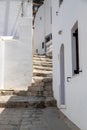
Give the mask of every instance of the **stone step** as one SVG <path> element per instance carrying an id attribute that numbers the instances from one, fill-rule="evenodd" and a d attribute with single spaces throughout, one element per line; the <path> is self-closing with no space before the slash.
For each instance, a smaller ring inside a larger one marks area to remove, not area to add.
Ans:
<path id="1" fill-rule="evenodd" d="M 42 71 L 40 70 L 44 71 L 42 70 L 47 71 L 52 71 L 52 67 L 43 67 L 37 66 L 33 66 L 33 69 L 38 70 Z"/>
<path id="2" fill-rule="evenodd" d="M 35 91 L 37 90 L 31 91 L 29 89 L 29 92 L 27 92 L 27 96 L 33 96 L 40 97 L 44 96 L 45 97 L 49 96 L 53 96 L 53 92 L 51 91 Z"/>
<path id="3" fill-rule="evenodd" d="M 39 55 L 35 54 L 37 55 L 33 55 L 33 58 L 42 58 L 51 59 L 53 58 L 46 55 Z"/>
<path id="4" fill-rule="evenodd" d="M 34 92 L 38 93 L 39 92 L 40 94 L 40 91 L 43 97 L 45 91 L 48 93 L 52 94 L 52 84 L 50 83 L 49 85 L 41 86 L 33 87 L 35 86 L 28 87 L 28 91 L 32 93 L 33 92 L 34 94 Z M 27 91 L 27 93 L 28 93 L 28 92 Z"/>
<path id="5" fill-rule="evenodd" d="M 52 59 L 44 58 L 33 58 L 33 61 L 38 61 L 47 62 L 51 62 L 52 64 Z"/>
<path id="6" fill-rule="evenodd" d="M 0 90 L 0 96 L 11 95 L 13 95 L 14 94 L 14 90 Z"/>
<path id="7" fill-rule="evenodd" d="M 50 57 L 42 55 L 34 55 L 33 58 L 33 60 L 37 60 L 40 61 L 38 60 L 48 61 L 52 61 L 52 57 Z"/>
<path id="8" fill-rule="evenodd" d="M 34 92 L 43 91 L 44 84 L 42 81 L 43 84 L 39 83 L 36 84 L 36 83 L 33 85 L 28 87 L 28 91 L 30 92 Z"/>
<path id="9" fill-rule="evenodd" d="M 33 66 L 37 66 L 46 67 L 51 67 L 52 69 L 52 64 L 48 64 L 44 63 L 43 64 L 39 64 L 35 62 L 34 64 L 33 62 Z"/>
<path id="10" fill-rule="evenodd" d="M 51 77 L 53 75 L 51 74 L 41 73 L 37 72 L 39 73 L 35 72 L 34 71 L 33 76 L 45 77 L 49 77 L 47 76 Z"/>
<path id="11" fill-rule="evenodd" d="M 37 66 L 39 65 L 33 65 L 33 71 L 34 69 L 41 70 L 52 71 L 52 67 L 47 66 L 43 67 L 45 66 L 39 66 L 41 65 Z"/>
<path id="12" fill-rule="evenodd" d="M 25 108 L 30 107 L 38 108 L 36 107 L 40 108 L 51 107 L 55 107 L 56 105 L 56 100 L 52 97 L 44 98 L 46 97 L 32 97 L 26 96 L 28 97 L 22 96 L 0 96 L 0 108 L 23 108 L 21 107 Z"/>
<path id="13" fill-rule="evenodd" d="M 28 87 L 28 91 L 27 95 L 38 96 L 47 96 L 45 97 L 49 96 L 53 96 L 52 85 L 52 81 L 45 82 L 45 81 L 41 83 L 37 82 L 37 83 L 33 85 Z"/>
<path id="14" fill-rule="evenodd" d="M 37 88 L 35 89 L 40 88 L 42 90 L 41 88 L 50 87 L 52 87 L 52 79 L 48 78 L 46 79 L 44 79 L 41 81 L 40 82 L 38 81 L 34 83 L 34 82 L 31 84 L 32 85 L 27 88 L 35 88 L 33 89 Z"/>
<path id="15" fill-rule="evenodd" d="M 33 61 L 33 65 L 36 64 L 43 66 L 41 65 L 50 66 L 52 67 L 52 63 L 50 62 L 51 63 L 47 62 L 49 63 L 40 61 L 39 62 L 35 61 Z"/>
<path id="16" fill-rule="evenodd" d="M 37 69 L 39 70 L 35 69 L 33 69 L 33 73 L 41 73 L 48 74 L 52 74 L 52 71 L 42 70 Z"/>
<path id="17" fill-rule="evenodd" d="M 0 90 L 0 96 L 12 95 L 21 96 L 26 96 L 27 95 L 27 91 L 23 90 L 22 91 L 20 90 Z"/>
<path id="18" fill-rule="evenodd" d="M 47 89 L 43 90 L 43 88 L 37 87 L 36 88 L 32 87 L 27 89 L 29 90 L 25 92 L 24 90 L 24 92 L 22 91 L 23 92 L 17 91 L 4 91 L 0 92 L 0 96 L 13 96 L 11 95 L 18 96 L 37 96 L 35 97 L 39 96 L 37 97 L 45 96 L 45 97 L 49 96 L 53 96 L 53 92 L 51 91 L 51 87 L 49 91 Z"/>
<path id="19" fill-rule="evenodd" d="M 33 73 L 33 75 L 36 76 L 42 76 L 43 77 L 52 76 L 52 71 L 47 71 L 35 70 L 34 68 Z"/>
<path id="20" fill-rule="evenodd" d="M 52 81 L 52 77 L 47 76 L 49 77 L 43 77 L 39 76 L 41 77 L 37 76 L 35 76 L 32 78 L 36 84 L 37 81 L 37 83 L 40 82 L 45 82 Z"/>
<path id="21" fill-rule="evenodd" d="M 42 58 L 46 58 L 46 55 L 36 55 L 38 54 L 35 55 L 34 53 L 33 57 Z"/>
<path id="22" fill-rule="evenodd" d="M 44 64 L 44 63 L 47 64 L 52 64 L 52 61 L 41 60 L 37 61 L 38 60 L 33 60 L 33 63 Z"/>

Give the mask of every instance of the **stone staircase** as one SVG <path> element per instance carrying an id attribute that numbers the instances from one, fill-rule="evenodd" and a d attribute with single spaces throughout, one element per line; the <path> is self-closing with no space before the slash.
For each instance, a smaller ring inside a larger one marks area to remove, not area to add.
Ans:
<path id="1" fill-rule="evenodd" d="M 26 90 L 0 90 L 0 107 L 12 108 L 21 107 L 27 108 L 28 107 L 42 108 L 49 107 L 55 107 L 56 105 L 56 101 L 53 96 L 52 85 L 52 59 L 48 58 L 44 55 L 34 55 L 33 58 L 33 70 L 32 85 L 27 87 L 29 88 Z"/>

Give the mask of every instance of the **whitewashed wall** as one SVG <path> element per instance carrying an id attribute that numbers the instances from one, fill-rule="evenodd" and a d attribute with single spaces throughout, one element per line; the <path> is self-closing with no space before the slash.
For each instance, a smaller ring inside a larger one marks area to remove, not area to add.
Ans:
<path id="1" fill-rule="evenodd" d="M 52 17 L 51 12 L 52 14 L 51 10 L 52 12 L 52 7 L 51 9 L 52 5 L 51 0 L 45 0 L 44 2 L 45 8 L 44 6 L 45 18 L 45 24 L 44 22 L 45 26 L 45 36 L 51 33 L 52 33 L 52 22 L 51 19 L 52 21 L 51 15 Z"/>
<path id="2" fill-rule="evenodd" d="M 38 49 L 38 53 L 40 54 L 44 54 L 45 53 L 45 49 L 46 48 L 42 49 L 42 42 L 46 41 L 45 40 L 45 36 L 46 36 L 51 33 L 52 33 L 52 24 L 51 19 L 52 21 L 51 16 L 51 10 L 52 12 L 51 7 L 51 0 L 45 0 L 44 4 L 40 7 L 36 15 L 35 22 L 34 27 L 35 25 L 34 34 L 34 53 L 36 53 L 36 49 Z"/>
<path id="3" fill-rule="evenodd" d="M 22 9 L 21 4 L 21 0 L 0 0 L 0 11 L 1 9 L 0 14 L 0 36 L 10 36 L 12 35 L 17 37 L 19 36 L 18 27 L 19 18 L 21 17 Z M 27 3 L 27 0 L 24 0 L 24 16 L 29 16 L 31 15 L 31 11 L 29 11 L 30 9 L 30 3 Z"/>
<path id="4" fill-rule="evenodd" d="M 86 0 L 79 0 L 75 1 L 75 0 L 72 1 L 68 0 L 64 0 L 64 1 L 58 10 L 58 17 L 55 15 L 57 7 L 56 6 L 58 1 L 56 0 L 52 0 L 53 10 L 53 21 L 55 25 L 52 30 L 53 30 L 53 65 L 53 86 L 55 98 L 56 98 L 58 102 L 58 106 L 63 113 L 71 120 L 82 130 L 87 130 L 87 101 L 86 103 L 87 95 L 87 61 L 86 57 L 87 53 L 87 18 L 86 14 L 87 10 L 87 4 Z M 72 61 L 71 42 L 71 30 L 76 21 L 78 21 L 79 37 L 79 47 L 80 65 L 80 70 L 82 70 L 82 73 L 77 74 L 79 75 L 72 76 Z M 60 50 L 61 44 L 64 44 L 65 54 L 65 96 L 66 100 L 65 109 L 62 109 L 60 105 L 60 63 Z M 71 78 L 70 82 L 67 82 L 67 77 L 71 77 Z M 60 35 L 57 33 L 61 30 L 62 30 L 62 34 Z M 57 21 L 56 23 L 54 22 Z"/>
<path id="5" fill-rule="evenodd" d="M 1 52 L 0 59 L 1 65 L 0 76 L 1 74 L 0 83 L 0 88 L 3 89 L 22 89 L 26 89 L 30 84 L 31 86 L 32 78 L 32 2 L 28 3 L 25 0 L 24 7 L 24 16 L 17 19 L 16 18 L 17 14 L 16 10 L 17 12 L 19 9 L 20 1 L 13 0 L 13 1 L 10 0 L 10 9 L 8 15 L 9 15 L 8 26 L 5 27 L 9 29 L 5 30 L 5 33 L 7 32 L 7 36 L 6 34 L 5 35 L 4 37 L 1 37 L 0 48 Z M 16 23 L 15 18 L 17 21 L 17 26 L 15 26 L 16 30 L 18 31 L 18 35 L 15 35 L 19 37 L 18 39 L 15 39 L 8 37 L 8 35 L 13 36 L 14 38 L 14 34 L 10 34 L 12 30 L 13 24 L 15 21 Z M 4 8 L 2 0 L 1 2 L 2 2 L 2 5 Z M 3 27 L 4 29 L 5 25 L 3 25 Z M 2 25 L 3 24 L 0 24 L 1 27 Z M 0 34 L 0 35 L 4 35 L 4 34 Z M 28 13 L 26 12 L 27 10 L 28 12 Z M 4 2 L 6 2 L 5 0 Z M 21 16 L 20 14 L 19 16 Z M 1 7 L 1 4 L 0 5 Z M 20 13 L 21 15 L 21 12 Z M 2 18 L 1 19 L 2 21 Z"/>
<path id="6" fill-rule="evenodd" d="M 39 9 L 36 15 L 34 27 L 35 27 L 34 32 L 34 53 L 36 53 L 36 49 L 38 49 L 38 51 L 41 55 L 42 54 L 45 52 L 45 49 L 42 49 L 42 42 L 44 42 L 45 33 L 44 30 L 45 32 L 44 28 L 45 30 L 44 19 L 44 5 L 42 5 Z"/>
<path id="7" fill-rule="evenodd" d="M 4 10 L 2 11 L 0 11 L 0 35 L 3 36 L 3 35 L 6 36 L 14 34 L 13 33 L 13 30 L 15 32 L 17 24 L 18 24 L 18 19 L 21 14 L 21 1 L 15 1 L 17 0 L 12 1 L 8 0 L 1 0 L 0 3 L 0 10 Z"/>

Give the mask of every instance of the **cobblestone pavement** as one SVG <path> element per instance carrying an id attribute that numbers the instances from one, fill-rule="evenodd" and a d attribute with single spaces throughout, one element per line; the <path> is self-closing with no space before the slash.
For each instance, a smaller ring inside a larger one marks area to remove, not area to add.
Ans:
<path id="1" fill-rule="evenodd" d="M 5 108 L 0 108 L 0 130 L 79 130 L 71 124 L 68 120 L 68 124 L 67 121 L 65 119 L 61 118 L 61 115 L 58 109 L 56 108 L 47 108 L 43 109 L 29 108 L 9 108 L 3 109 Z"/>

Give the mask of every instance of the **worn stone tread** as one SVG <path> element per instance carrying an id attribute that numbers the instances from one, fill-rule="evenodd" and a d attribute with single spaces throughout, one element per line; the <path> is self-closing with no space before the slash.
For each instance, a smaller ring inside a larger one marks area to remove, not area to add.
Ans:
<path id="1" fill-rule="evenodd" d="M 48 98 L 43 97 L 39 97 L 33 96 L 34 97 L 30 96 L 32 97 L 28 96 L 30 97 L 26 96 L 11 96 L 13 95 L 9 96 L 10 95 L 6 96 L 0 96 L 0 107 L 6 107 L 10 108 L 19 107 L 32 107 L 30 106 L 34 107 L 38 107 L 36 106 L 41 107 L 43 104 L 44 107 L 53 106 L 53 107 L 56 106 L 56 100 L 52 97 L 46 97 Z"/>
<path id="2" fill-rule="evenodd" d="M 34 71 L 35 70 L 46 71 L 52 71 L 52 67 L 44 67 L 38 66 L 40 67 L 36 66 L 33 66 Z"/>

